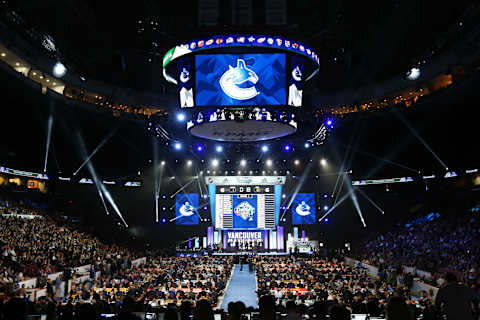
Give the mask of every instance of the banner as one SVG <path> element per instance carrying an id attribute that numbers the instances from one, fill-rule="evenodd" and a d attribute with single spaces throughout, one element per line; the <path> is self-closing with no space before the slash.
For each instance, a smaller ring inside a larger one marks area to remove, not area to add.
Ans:
<path id="1" fill-rule="evenodd" d="M 266 242 L 266 232 L 262 231 L 244 230 L 233 230 L 231 231 L 224 231 L 225 243 L 227 247 L 231 246 L 232 247 L 239 246 L 238 243 L 249 243 L 253 246 L 259 246 L 257 245 L 263 246 Z"/>
<path id="2" fill-rule="evenodd" d="M 316 224 L 316 219 L 315 194 L 311 193 L 298 193 L 293 200 L 291 205 L 292 219 L 292 224 L 296 225 L 303 224 Z"/>
<path id="3" fill-rule="evenodd" d="M 176 204 L 175 206 L 176 210 L 175 221 L 177 225 L 195 225 L 199 223 L 198 209 L 199 199 L 198 194 L 176 194 Z"/>

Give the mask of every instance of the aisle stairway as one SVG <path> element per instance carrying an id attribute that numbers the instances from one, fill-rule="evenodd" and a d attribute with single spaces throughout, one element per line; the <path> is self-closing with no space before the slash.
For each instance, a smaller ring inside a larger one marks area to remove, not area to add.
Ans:
<path id="1" fill-rule="evenodd" d="M 223 310 L 227 310 L 229 301 L 230 302 L 242 301 L 247 307 L 252 306 L 255 308 L 258 308 L 257 296 L 256 292 L 256 278 L 254 272 L 249 272 L 248 268 L 248 264 L 244 264 L 242 272 L 240 269 L 240 265 L 238 263 L 234 268 L 233 274 L 227 288 L 221 307 Z"/>

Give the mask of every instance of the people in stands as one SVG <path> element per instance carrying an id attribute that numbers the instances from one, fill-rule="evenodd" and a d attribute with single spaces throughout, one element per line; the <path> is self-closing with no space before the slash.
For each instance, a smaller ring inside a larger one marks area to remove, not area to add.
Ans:
<path id="1" fill-rule="evenodd" d="M 440 288 L 437 294 L 435 303 L 437 310 L 441 313 L 446 314 L 448 320 L 454 320 L 458 319 L 467 320 L 474 320 L 474 316 L 478 316 L 478 300 L 477 302 L 473 291 L 468 287 L 463 284 L 458 283 L 457 277 L 452 273 L 448 273 L 445 278 L 446 284 Z"/>

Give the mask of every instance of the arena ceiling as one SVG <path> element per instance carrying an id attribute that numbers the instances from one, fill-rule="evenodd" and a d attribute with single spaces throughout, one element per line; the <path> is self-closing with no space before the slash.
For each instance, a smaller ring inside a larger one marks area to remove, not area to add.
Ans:
<path id="1" fill-rule="evenodd" d="M 26 0 L 22 1 L 7 1 L 3 4 L 23 18 L 24 26 L 49 35 L 68 63 L 87 78 L 94 78 L 124 87 L 158 93 L 166 83 L 160 75 L 163 53 L 181 41 L 212 34 L 251 32 L 283 35 L 306 43 L 320 53 L 321 71 L 315 82 L 315 92 L 319 94 L 340 91 L 386 80 L 406 72 L 416 63 L 448 49 L 452 41 L 451 37 L 457 37 L 470 28 L 467 18 L 474 1 L 448 1 L 439 5 L 434 1 L 400 1 L 396 0 L 360 2 L 344 1 L 318 1 L 312 0 L 286 1 L 286 25 L 270 26 L 265 23 L 266 9 L 265 1 L 251 1 L 251 16 L 247 23 L 236 23 L 242 4 L 250 1 L 219 1 L 217 22 L 207 27 L 199 23 L 199 9 L 202 5 L 202 0 L 171 2 L 144 0 L 133 3 L 123 2 L 72 0 L 61 2 L 50 0 L 40 2 Z"/>

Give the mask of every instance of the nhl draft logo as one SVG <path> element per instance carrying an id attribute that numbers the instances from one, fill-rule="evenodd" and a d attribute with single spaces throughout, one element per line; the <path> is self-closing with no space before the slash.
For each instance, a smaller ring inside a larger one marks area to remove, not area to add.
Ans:
<path id="1" fill-rule="evenodd" d="M 187 201 L 180 207 L 179 211 L 181 215 L 186 217 L 191 216 L 195 213 L 194 208 L 194 207 L 190 205 L 188 201 Z"/>
<path id="2" fill-rule="evenodd" d="M 295 210 L 298 215 L 302 216 L 306 216 L 310 214 L 310 206 L 309 206 L 304 202 L 306 201 L 302 201 L 296 208 Z"/>
<path id="3" fill-rule="evenodd" d="M 254 85 L 258 82 L 259 78 L 255 72 L 247 67 L 245 61 L 242 59 L 237 59 L 237 65 L 235 68 L 229 65 L 229 69 L 222 75 L 219 82 L 223 92 L 230 97 L 237 100 L 247 100 L 253 98 L 259 94 Z M 253 84 L 253 86 L 247 87 L 238 87 L 248 82 Z"/>
<path id="4" fill-rule="evenodd" d="M 253 221 L 253 216 L 255 212 L 255 208 L 246 201 L 242 201 L 239 205 L 235 207 L 234 211 L 235 215 L 240 217 L 244 220 Z"/>

